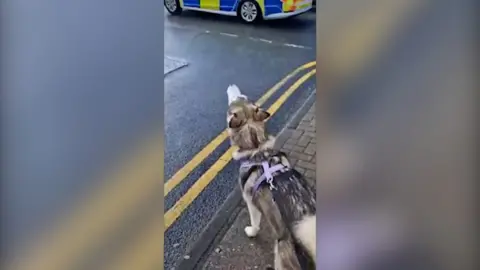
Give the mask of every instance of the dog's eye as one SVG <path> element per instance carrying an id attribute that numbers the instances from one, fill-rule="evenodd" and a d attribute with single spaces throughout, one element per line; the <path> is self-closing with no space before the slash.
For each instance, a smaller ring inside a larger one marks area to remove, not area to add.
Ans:
<path id="1" fill-rule="evenodd" d="M 234 113 L 232 114 L 234 118 L 237 118 L 237 113 Z"/>
<path id="2" fill-rule="evenodd" d="M 255 112 L 259 112 L 259 107 L 256 107 L 255 110 Z"/>

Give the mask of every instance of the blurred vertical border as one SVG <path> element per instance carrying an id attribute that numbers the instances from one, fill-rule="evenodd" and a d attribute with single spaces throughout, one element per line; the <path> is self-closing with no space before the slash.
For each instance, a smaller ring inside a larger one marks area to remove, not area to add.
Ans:
<path id="1" fill-rule="evenodd" d="M 478 178 L 477 147 L 478 103 L 478 22 L 479 2 L 467 0 L 413 1 L 370 1 L 328 0 L 317 3 L 317 101 L 316 105 L 317 135 L 317 261 L 323 262 L 322 269 L 445 269 L 449 270 L 476 269 L 477 235 L 476 187 Z M 336 251 L 340 261 L 325 262 Z M 356 256 L 368 256 L 372 261 L 363 263 Z M 356 225 L 368 223 L 374 232 Z M 341 246 L 336 244 L 342 239 L 349 239 Z M 375 250 L 380 244 L 384 251 Z"/>
<path id="2" fill-rule="evenodd" d="M 2 0 L 0 4 L 1 163 L 1 268 L 14 270 L 95 269 L 144 269 L 147 264 L 163 270 L 163 183 L 163 151 L 164 87 L 163 76 L 164 34 L 164 10 L 162 1 L 91 0 L 77 1 L 48 0 L 44 1 Z M 71 165 L 71 169 L 48 164 L 51 177 L 41 178 L 39 164 L 52 156 L 48 150 L 35 157 L 29 155 L 38 149 L 47 149 L 40 137 L 66 123 L 53 121 L 64 114 L 83 107 L 84 111 L 64 134 L 56 134 L 52 146 L 63 147 L 59 151 L 67 151 L 76 147 L 80 153 L 93 153 L 83 161 Z M 118 152 L 112 151 L 109 159 L 91 170 L 87 165 L 101 159 L 96 155 L 95 142 L 89 142 L 89 135 L 101 137 L 108 128 L 110 136 L 100 146 L 120 144 L 122 140 L 132 142 L 134 136 L 142 142 L 134 146 L 116 147 Z M 51 195 L 44 196 L 47 201 L 68 191 L 68 196 L 55 204 L 50 216 L 22 211 L 22 205 L 35 209 L 37 194 L 48 191 Z M 135 123 L 137 131 L 119 140 L 113 130 L 122 123 Z M 148 191 L 134 211 L 127 209 L 131 199 L 147 185 Z M 37 106 L 49 112 L 48 126 L 37 120 L 39 113 L 30 113 L 29 109 Z M 115 223 L 116 217 L 128 215 L 133 219 L 132 224 Z M 19 127 L 26 127 L 31 135 L 21 138 L 15 135 Z M 21 174 L 17 174 L 18 156 L 28 155 L 20 170 Z M 21 229 L 18 224 L 29 228 L 30 233 L 18 236 L 15 232 Z M 135 233 L 126 235 L 113 233 L 119 227 Z M 142 148 L 149 156 L 136 155 L 133 148 Z M 99 182 L 86 189 L 82 188 L 82 183 Z M 49 221 L 36 224 L 33 215 Z M 127 107 L 116 106 L 125 100 L 128 96 Z M 94 123 L 94 130 L 80 130 Z M 153 222 L 161 224 L 158 228 L 150 226 Z M 103 115 L 95 115 L 93 111 L 99 111 Z M 145 258 L 145 250 L 152 256 Z"/>

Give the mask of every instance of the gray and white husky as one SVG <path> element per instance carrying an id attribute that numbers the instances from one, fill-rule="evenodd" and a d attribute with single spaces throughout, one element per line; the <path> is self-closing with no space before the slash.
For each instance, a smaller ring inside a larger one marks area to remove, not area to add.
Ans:
<path id="1" fill-rule="evenodd" d="M 274 149 L 275 137 L 267 134 L 265 127 L 265 121 L 270 117 L 269 113 L 253 103 L 240 90 L 236 85 L 230 85 L 227 90 L 229 108 L 227 114 L 228 134 L 232 145 L 237 146 L 238 150 L 233 153 L 233 158 L 241 163 L 239 181 L 240 187 L 249 212 L 251 225 L 244 229 L 248 237 L 254 237 L 258 234 L 262 220 L 270 226 L 275 240 L 274 252 L 275 256 L 274 261 L 275 269 L 279 270 L 288 269 L 296 270 L 301 269 L 315 269 L 316 239 L 316 194 L 314 189 L 300 173 L 292 168 L 285 154 Z"/>

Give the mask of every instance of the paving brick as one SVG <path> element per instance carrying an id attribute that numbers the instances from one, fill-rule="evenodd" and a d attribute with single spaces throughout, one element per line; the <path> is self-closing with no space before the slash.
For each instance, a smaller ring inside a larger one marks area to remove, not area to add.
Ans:
<path id="1" fill-rule="evenodd" d="M 278 149 L 282 148 L 282 147 L 291 136 L 294 131 L 295 130 L 290 129 L 286 129 L 278 136 L 277 136 L 275 144 L 275 148 Z"/>
<path id="2" fill-rule="evenodd" d="M 292 144 L 286 143 L 280 148 L 284 151 L 288 151 L 293 150 L 294 145 Z"/>
<path id="3" fill-rule="evenodd" d="M 313 157 L 310 155 L 304 154 L 306 153 L 301 153 L 293 151 L 291 153 L 290 151 L 290 156 L 294 158 L 299 160 L 308 161 L 312 160 Z"/>
<path id="4" fill-rule="evenodd" d="M 303 135 L 305 136 L 300 137 L 298 140 L 297 145 L 304 147 L 305 147 L 310 143 L 311 139 L 311 137 L 307 136 Z"/>
<path id="5" fill-rule="evenodd" d="M 298 139 L 289 138 L 286 142 L 286 144 L 295 145 L 299 144 L 298 143 Z"/>
<path id="6" fill-rule="evenodd" d="M 310 126 L 308 122 L 303 122 L 303 121 L 298 125 L 297 129 L 300 130 L 306 131 Z"/>
<path id="7" fill-rule="evenodd" d="M 310 185 L 311 185 L 314 190 L 316 190 L 316 179 L 314 178 L 305 177 L 305 178 Z"/>
<path id="8" fill-rule="evenodd" d="M 306 170 L 305 175 L 305 177 L 310 178 L 316 179 L 314 178 L 316 178 L 316 174 L 315 170 Z"/>
<path id="9" fill-rule="evenodd" d="M 301 167 L 295 166 L 295 168 L 300 174 L 304 175 L 306 170 L 305 169 Z"/>
<path id="10" fill-rule="evenodd" d="M 316 156 L 316 143 L 314 143 L 310 142 L 305 148 L 304 153 L 310 155 L 314 156 L 315 154 Z"/>
<path id="11" fill-rule="evenodd" d="M 312 121 L 304 119 L 302 119 L 300 123 L 301 124 L 308 126 L 310 126 Z"/>
<path id="12" fill-rule="evenodd" d="M 291 135 L 290 137 L 293 139 L 297 139 L 299 138 L 303 135 L 304 131 L 302 130 L 294 130 Z"/>
<path id="13" fill-rule="evenodd" d="M 308 161 L 300 160 L 299 160 L 297 164 L 297 166 L 307 169 L 316 170 L 316 164 Z"/>
<path id="14" fill-rule="evenodd" d="M 314 132 L 308 131 L 304 131 L 306 132 L 302 132 L 304 136 L 307 136 L 311 138 L 315 138 L 316 137 L 316 133 Z"/>
<path id="15" fill-rule="evenodd" d="M 291 149 L 292 151 L 301 152 L 301 153 L 304 152 L 305 148 L 306 147 L 297 146 L 299 145 L 294 145 L 292 149 Z"/>
<path id="16" fill-rule="evenodd" d="M 311 121 L 314 117 L 314 114 L 310 112 L 308 112 L 303 118 L 303 120 L 307 121 Z"/>
<path id="17" fill-rule="evenodd" d="M 290 166 L 293 167 L 295 167 L 298 161 L 296 158 L 293 158 L 289 157 Z"/>
<path id="18" fill-rule="evenodd" d="M 316 132 L 316 128 L 313 126 L 310 125 L 306 127 L 305 126 L 304 131 L 310 132 L 314 132 L 312 133 Z"/>

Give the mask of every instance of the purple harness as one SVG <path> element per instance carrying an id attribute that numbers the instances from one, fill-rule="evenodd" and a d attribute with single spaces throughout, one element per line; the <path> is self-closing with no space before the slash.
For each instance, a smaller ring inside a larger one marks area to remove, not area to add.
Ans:
<path id="1" fill-rule="evenodd" d="M 253 188 L 253 193 L 254 193 L 258 190 L 262 183 L 266 182 L 269 186 L 270 190 L 272 190 L 276 189 L 276 188 L 273 183 L 275 173 L 287 171 L 289 169 L 288 168 L 282 164 L 278 164 L 271 167 L 270 166 L 268 161 L 262 161 L 261 164 L 263 168 L 263 173 L 257 180 Z M 248 168 L 255 165 L 259 165 L 259 163 L 245 161 L 241 163 L 241 168 Z"/>

